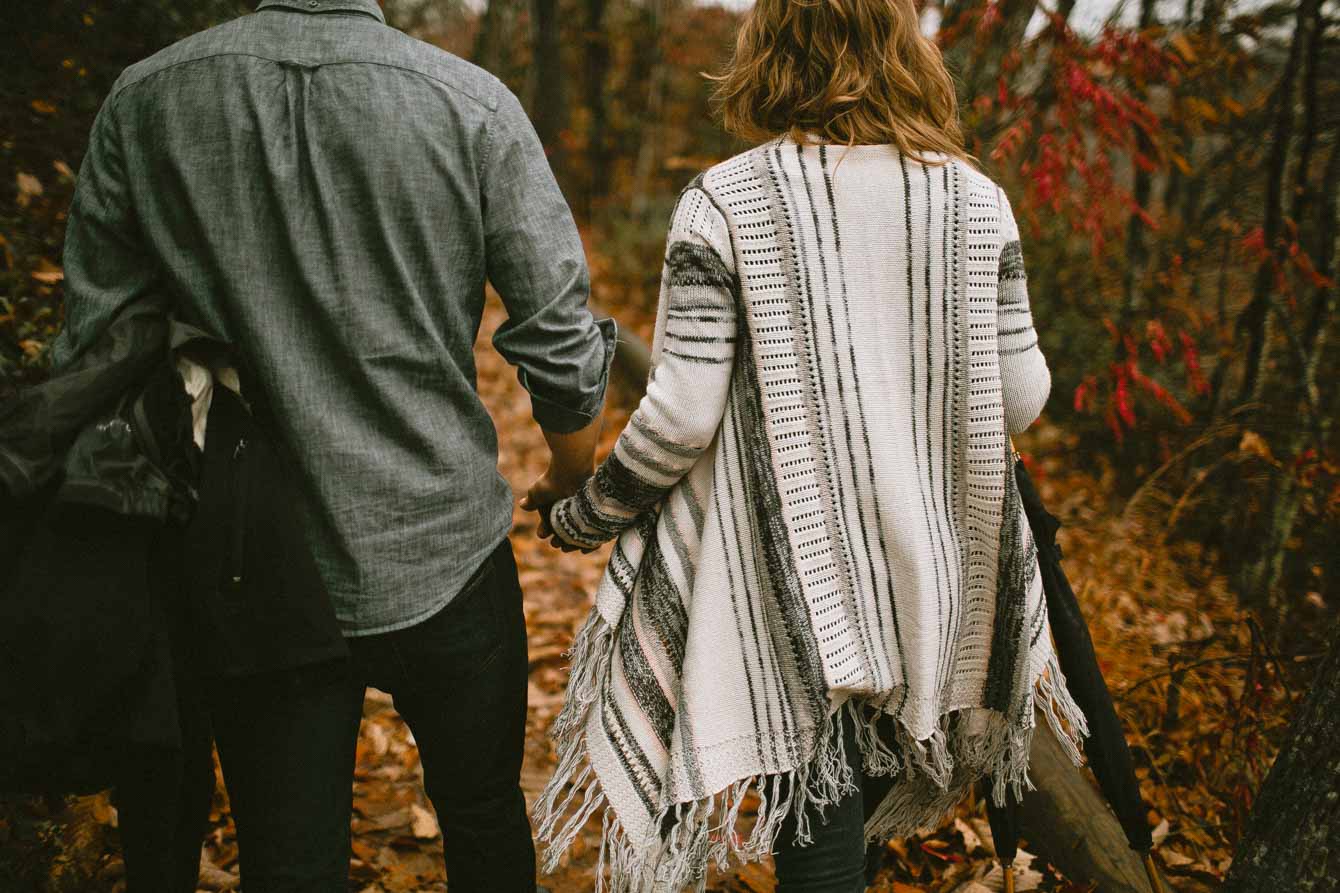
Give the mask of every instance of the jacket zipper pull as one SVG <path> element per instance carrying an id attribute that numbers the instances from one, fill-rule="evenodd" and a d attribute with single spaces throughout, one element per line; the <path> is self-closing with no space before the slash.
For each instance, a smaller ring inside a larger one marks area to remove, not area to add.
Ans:
<path id="1" fill-rule="evenodd" d="M 244 529 L 247 517 L 246 504 L 246 485 L 242 471 L 241 462 L 245 455 L 248 444 L 246 438 L 240 438 L 237 443 L 233 452 L 234 463 L 232 492 L 234 513 L 232 539 L 232 566 L 231 581 L 234 585 L 242 583 L 245 552 L 245 534 Z"/>

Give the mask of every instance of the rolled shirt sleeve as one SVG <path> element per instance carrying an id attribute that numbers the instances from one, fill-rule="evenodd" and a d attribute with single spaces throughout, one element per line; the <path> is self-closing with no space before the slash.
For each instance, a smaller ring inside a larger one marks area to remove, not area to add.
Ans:
<path id="1" fill-rule="evenodd" d="M 543 429 L 557 433 L 571 433 L 588 425 L 601 410 L 618 331 L 612 319 L 595 320 L 587 306 L 590 288 L 589 275 L 578 230 L 550 169 L 538 136 L 513 93 L 502 87 L 490 125 L 482 191 L 486 261 L 489 278 L 502 299 L 509 318 L 493 335 L 494 348 L 518 370 L 518 380 L 531 396 L 533 417 Z"/>

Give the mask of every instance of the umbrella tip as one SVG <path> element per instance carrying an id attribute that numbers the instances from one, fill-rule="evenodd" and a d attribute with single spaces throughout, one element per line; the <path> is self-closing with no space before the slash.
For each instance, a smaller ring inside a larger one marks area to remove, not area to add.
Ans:
<path id="1" fill-rule="evenodd" d="M 1003 877 L 1003 893 L 1015 893 L 1015 876 L 1012 864 L 1006 864 L 1002 863 Z"/>

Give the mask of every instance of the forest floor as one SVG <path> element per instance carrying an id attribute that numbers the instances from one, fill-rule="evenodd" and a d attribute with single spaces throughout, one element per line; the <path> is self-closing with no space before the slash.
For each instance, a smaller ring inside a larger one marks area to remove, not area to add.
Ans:
<path id="1" fill-rule="evenodd" d="M 1296 695 L 1305 671 L 1283 666 L 1258 644 L 1222 581 L 1200 571 L 1204 564 L 1194 550 L 1179 551 L 1161 544 L 1160 526 L 1170 507 L 1153 492 L 1121 512 L 1114 509 L 1104 474 L 1076 470 L 1074 452 L 1061 431 L 1044 425 L 1021 442 L 1047 504 L 1066 523 L 1061 536 L 1068 570 L 1090 622 L 1099 657 L 1133 745 L 1161 861 L 1178 890 L 1201 891 L 1217 887 Z M 438 826 L 422 788 L 417 748 L 386 695 L 369 690 L 357 753 L 354 796 L 352 889 L 361 893 L 446 890 Z M 561 705 L 566 672 L 565 651 L 585 615 L 609 549 L 590 555 L 561 553 L 534 538 L 534 517 L 517 507 L 512 538 L 520 568 L 529 638 L 529 710 L 523 788 L 532 804 L 555 762 L 547 730 Z M 932 833 L 889 845 L 875 892 L 981 893 L 1001 889 L 982 805 L 968 802 L 950 823 Z M 500 432 L 500 467 L 518 498 L 544 469 L 547 454 L 525 393 L 488 341 L 504 314 L 492 298 L 477 347 L 480 390 Z M 221 784 L 204 853 L 201 890 L 237 890 L 237 846 Z M 555 893 L 589 892 L 598 848 L 598 820 L 593 820 L 553 874 L 541 880 Z M 722 893 L 772 893 L 774 886 L 770 865 L 748 865 L 712 878 L 708 889 Z M 1019 890 L 1077 891 L 1040 859 L 1021 853 Z M 601 452 L 609 449 L 629 414 L 614 401 L 607 413 Z M 101 876 L 113 892 L 119 887 L 114 835 L 108 835 Z M 648 339 L 651 319 L 620 311 L 621 321 Z M 112 825 L 114 810 L 92 810 Z"/>

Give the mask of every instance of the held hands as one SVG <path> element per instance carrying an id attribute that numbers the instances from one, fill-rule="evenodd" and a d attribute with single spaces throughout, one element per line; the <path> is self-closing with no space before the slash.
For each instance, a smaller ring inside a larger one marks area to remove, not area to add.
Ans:
<path id="1" fill-rule="evenodd" d="M 601 427 L 602 414 L 598 412 L 585 427 L 572 433 L 543 432 L 551 453 L 548 471 L 534 483 L 521 503 L 523 509 L 536 512 L 540 515 L 537 530 L 538 538 L 550 540 L 552 545 L 566 552 L 576 551 L 589 552 L 594 551 L 569 544 L 556 534 L 549 520 L 550 511 L 555 503 L 576 493 L 593 474 L 595 463 L 595 450 Z"/>
<path id="2" fill-rule="evenodd" d="M 533 484 L 527 494 L 521 501 L 521 508 L 538 513 L 537 536 L 542 540 L 549 540 L 553 546 L 565 552 L 580 552 L 588 554 L 596 550 L 583 548 L 567 543 L 554 531 L 549 518 L 550 511 L 556 503 L 575 494 L 590 476 L 590 472 L 580 475 L 560 475 L 552 467 Z"/>

